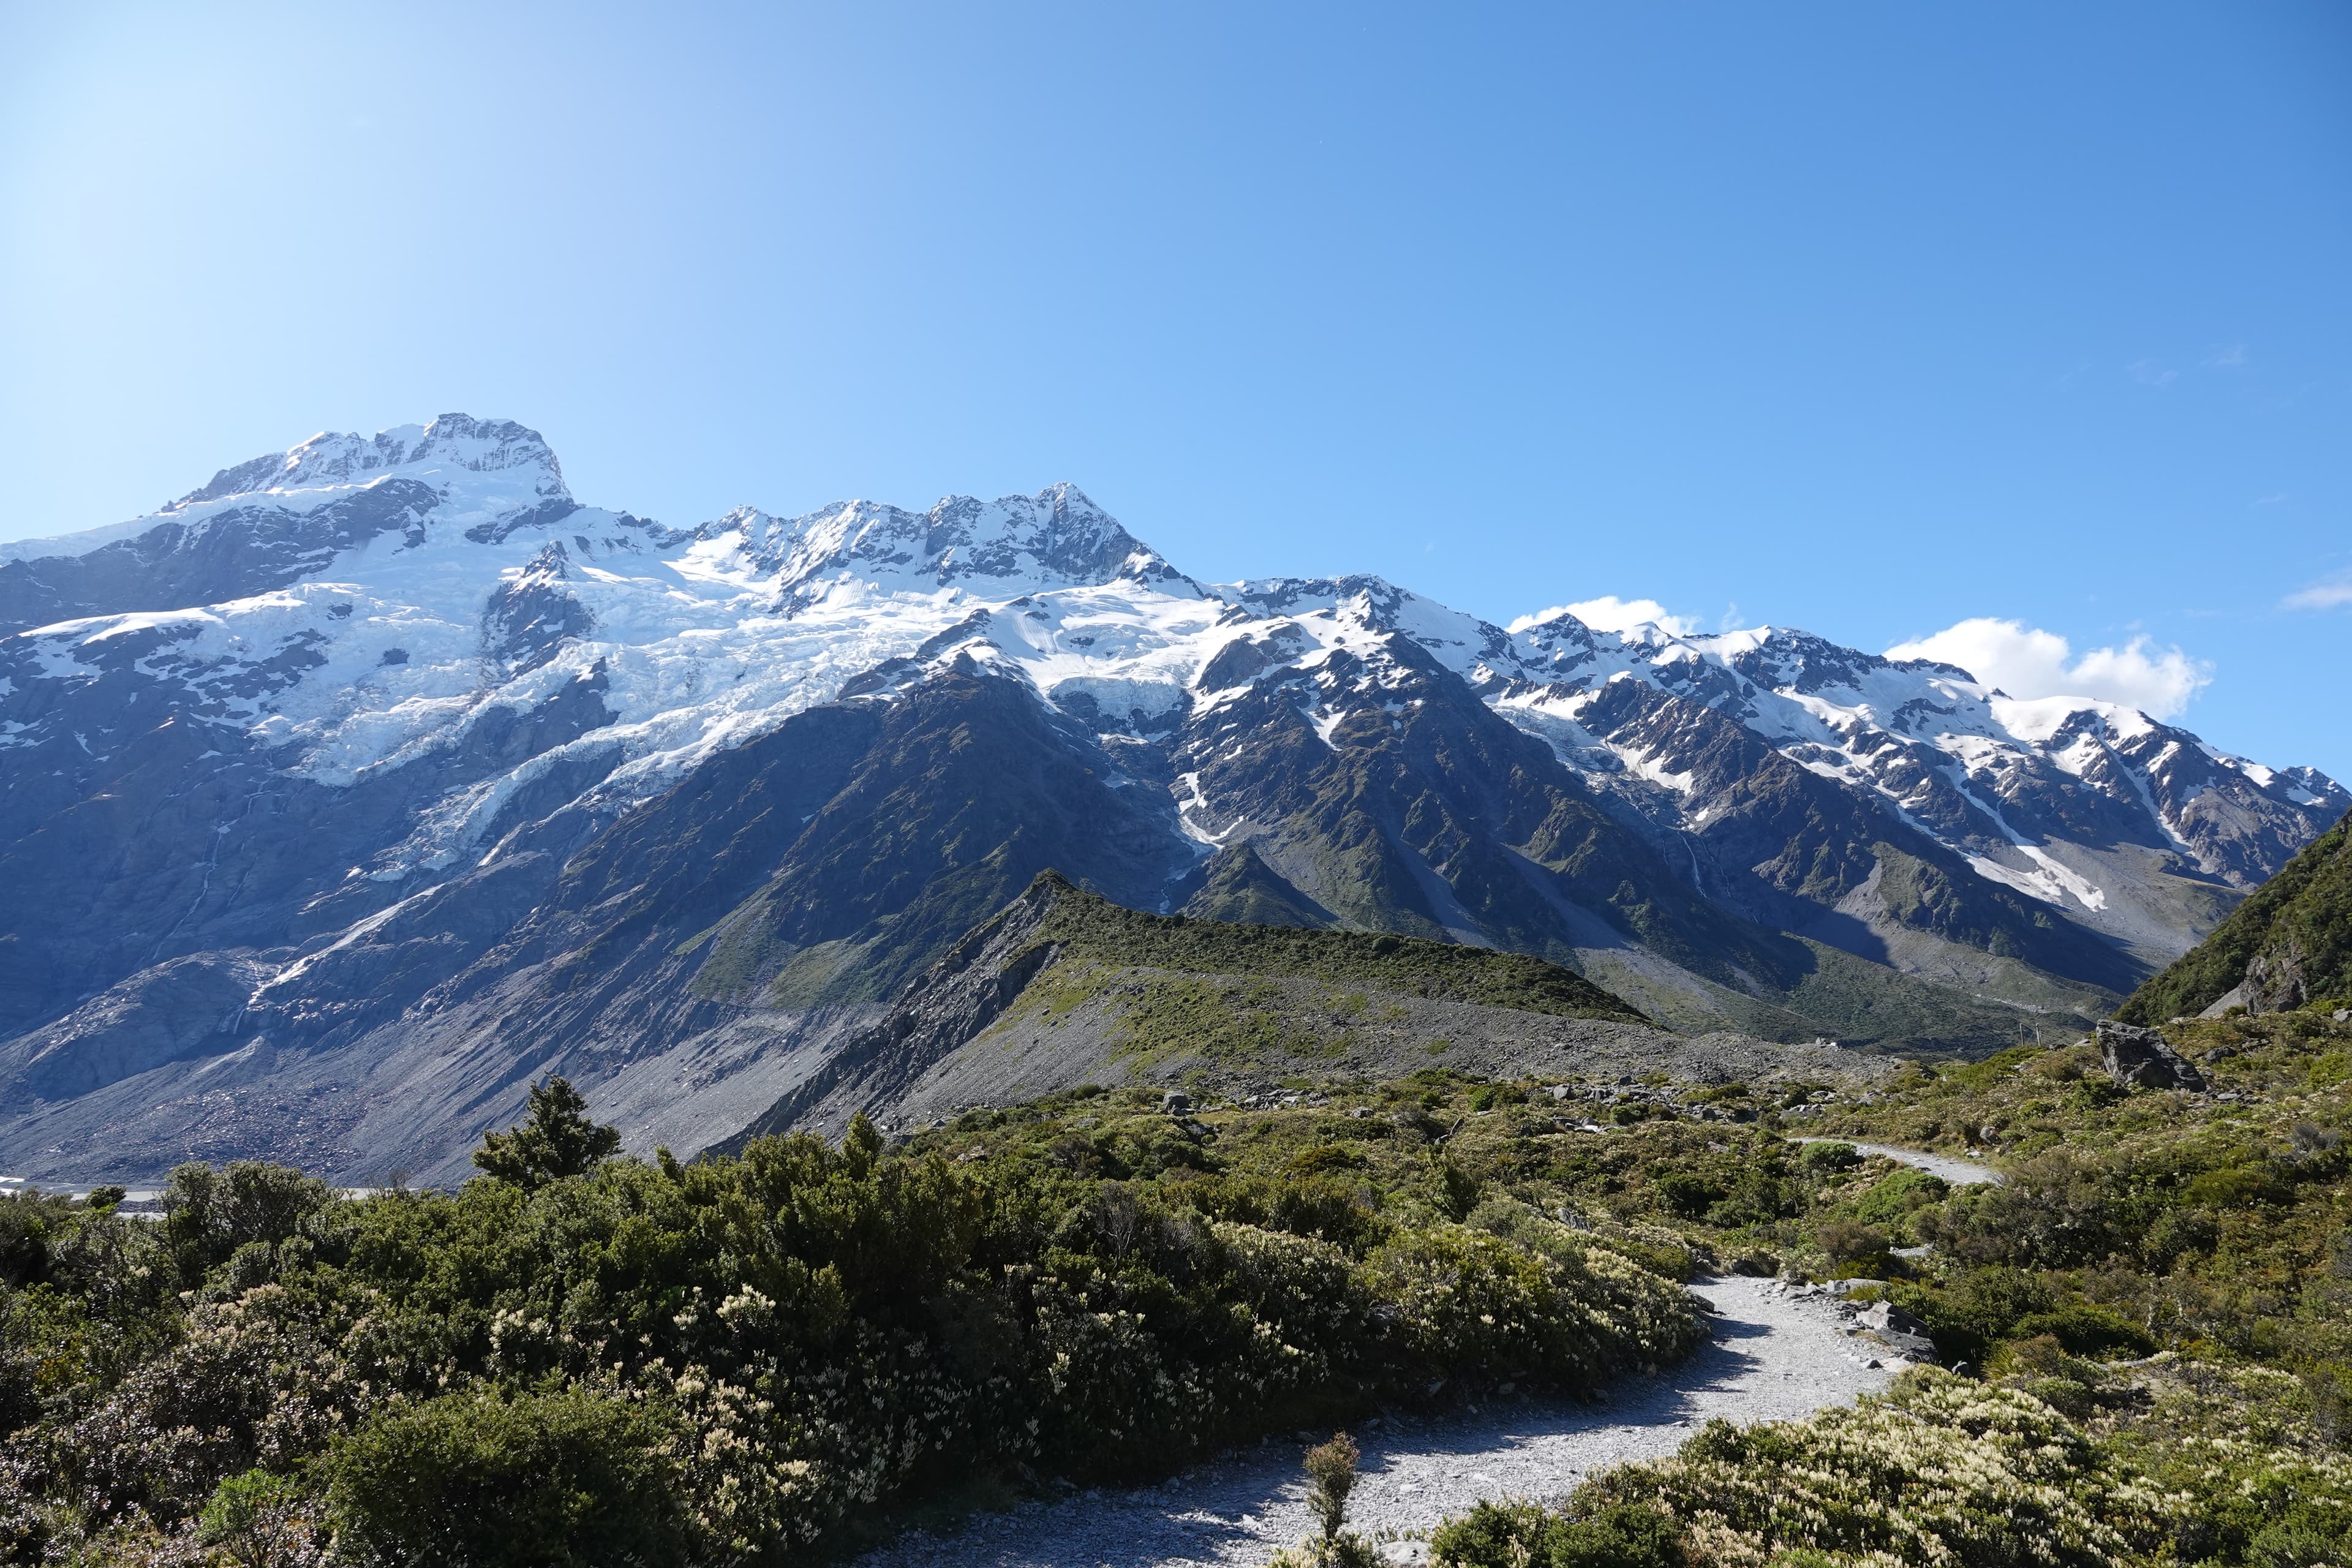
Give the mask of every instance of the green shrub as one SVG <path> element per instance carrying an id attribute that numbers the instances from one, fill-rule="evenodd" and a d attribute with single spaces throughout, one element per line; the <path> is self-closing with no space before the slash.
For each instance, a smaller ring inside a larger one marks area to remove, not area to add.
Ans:
<path id="1" fill-rule="evenodd" d="M 1982 1365 L 1991 1346 L 2011 1336 L 2016 1324 L 2031 1314 L 2046 1311 L 2055 1303 L 2050 1284 L 2031 1272 L 1999 1266 L 1964 1269 L 1941 1289 L 1898 1280 L 1888 1289 L 1889 1299 L 1925 1321 L 1935 1342 L 1945 1357 Z"/>
<path id="2" fill-rule="evenodd" d="M 0 1285 L 20 1289 L 46 1281 L 49 1275 L 51 1240 L 72 1221 L 72 1206 L 68 1199 L 46 1195 L 37 1190 L 0 1195 Z"/>
<path id="3" fill-rule="evenodd" d="M 1852 1144 L 1834 1142 L 1820 1142 L 1805 1144 L 1800 1162 L 1809 1173 L 1822 1173 L 1841 1172 L 1859 1167 L 1864 1158 Z"/>
<path id="4" fill-rule="evenodd" d="M 1289 1171 L 1303 1176 L 1328 1172 L 1361 1169 L 1368 1161 L 1362 1150 L 1341 1143 L 1325 1143 L 1312 1146 L 1293 1156 L 1286 1165 Z"/>
<path id="5" fill-rule="evenodd" d="M 313 1544 L 307 1497 L 293 1478 L 257 1469 L 222 1480 L 198 1519 L 198 1540 L 218 1551 L 239 1568 L 274 1568 L 303 1560 Z"/>
<path id="6" fill-rule="evenodd" d="M 1877 1182 L 1853 1206 L 1853 1217 L 1864 1225 L 1878 1226 L 1900 1236 L 1908 1236 L 1913 1215 L 1941 1201 L 1950 1193 L 1947 1183 L 1927 1172 L 1906 1167 Z"/>
<path id="7" fill-rule="evenodd" d="M 1660 1198 L 1671 1211 L 1685 1218 L 1698 1218 L 1728 1194 L 1724 1187 L 1705 1176 L 1689 1173 L 1671 1173 L 1656 1178 L 1654 1185 Z"/>
<path id="8" fill-rule="evenodd" d="M 652 1568 L 692 1561 L 696 1537 L 681 1484 L 685 1431 L 671 1411 L 575 1386 L 559 1393 L 503 1396 L 487 1391 L 390 1407 L 336 1449 L 326 1464 L 330 1510 L 342 1549 L 366 1561 L 433 1568 Z"/>
<path id="9" fill-rule="evenodd" d="M 292 1237 L 337 1202 L 335 1192 L 327 1184 L 287 1167 L 239 1160 L 218 1171 L 198 1163 L 177 1167 L 163 1199 L 165 1214 L 161 1231 L 184 1284 L 193 1289 L 209 1270 L 226 1262 L 243 1247 L 257 1244 L 273 1247 Z"/>
<path id="10" fill-rule="evenodd" d="M 2008 1331 L 2008 1337 L 2029 1339 L 2048 1335 L 2073 1356 L 2112 1357 L 2117 1354 L 2146 1355 L 2156 1348 L 2154 1340 L 2145 1331 L 2110 1309 L 2081 1303 L 2070 1303 L 2055 1310 L 2028 1314 L 2017 1320 Z"/>
<path id="11" fill-rule="evenodd" d="M 1431 1538 L 1431 1562 L 1437 1568 L 1682 1568 L 1687 1560 L 1678 1526 L 1658 1510 L 1642 1503 L 1601 1503 L 1588 1510 L 1555 1514 L 1531 1504 L 1480 1502 L 1470 1512 L 1442 1526 Z"/>
<path id="12" fill-rule="evenodd" d="M 1883 1265 L 1888 1256 L 1888 1240 L 1884 1233 L 1872 1226 L 1845 1220 L 1832 1220 L 1819 1226 L 1815 1234 L 1816 1243 L 1834 1266 Z"/>
<path id="13" fill-rule="evenodd" d="M 1762 1567 L 1789 1544 L 1874 1562 L 2111 1568 L 2149 1525 L 2147 1500 L 2135 1493 L 2115 1494 L 2087 1438 L 2050 1407 L 2021 1393 L 1992 1390 L 1930 1370 L 1907 1373 L 1888 1394 L 1799 1421 L 1739 1428 L 1717 1419 L 1672 1458 L 1616 1472 L 1593 1490 L 1613 1500 L 1647 1504 L 1685 1523 L 1695 1553 L 1730 1568 Z"/>
<path id="14" fill-rule="evenodd" d="M 1534 1219 L 1555 1233 L 1552 1255 L 1532 1255 L 1486 1233 L 1453 1225 L 1401 1233 L 1371 1254 L 1360 1274 L 1371 1294 L 1396 1309 L 1402 1342 L 1421 1363 L 1449 1375 L 1527 1378 L 1565 1389 L 1591 1389 L 1614 1366 L 1668 1363 L 1686 1354 L 1700 1332 L 1686 1297 L 1666 1282 L 1601 1247 L 1583 1249 L 1566 1228 Z"/>

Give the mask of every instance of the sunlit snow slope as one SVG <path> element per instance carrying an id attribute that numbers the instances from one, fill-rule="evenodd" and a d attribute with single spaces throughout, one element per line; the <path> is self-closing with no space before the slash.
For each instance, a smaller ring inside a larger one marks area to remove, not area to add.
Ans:
<path id="1" fill-rule="evenodd" d="M 543 440 L 520 426 L 454 415 L 368 437 L 328 435 L 231 469 L 148 519 L 0 549 L 0 883 L 16 891 L 0 938 L 0 1170 L 148 1173 L 183 1156 L 267 1152 L 347 1173 L 442 1166 L 551 1063 L 586 1080 L 636 1134 L 693 1148 L 740 1125 L 954 936 L 1050 864 L 1129 904 L 1216 914 L 1245 872 L 1305 917 L 1521 948 L 1561 958 L 1679 1026 L 1966 1047 L 2077 1024 L 2189 944 L 2348 805 L 2332 780 L 2229 757 L 2140 712 L 2087 700 L 2015 701 L 1948 666 L 1890 662 L 1785 629 L 1678 639 L 1654 626 L 1604 635 L 1562 614 L 1507 632 L 1370 577 L 1207 585 L 1185 576 L 1072 488 L 915 511 L 856 501 L 787 521 L 746 507 L 690 531 L 578 504 Z"/>

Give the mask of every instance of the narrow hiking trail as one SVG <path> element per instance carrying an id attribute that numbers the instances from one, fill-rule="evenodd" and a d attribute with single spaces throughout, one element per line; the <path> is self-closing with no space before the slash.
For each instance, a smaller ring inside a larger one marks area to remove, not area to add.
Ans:
<path id="1" fill-rule="evenodd" d="M 1958 1158 L 1835 1136 L 1808 1136 L 1795 1140 L 1801 1143 L 1834 1142 L 1846 1143 L 1864 1155 L 1876 1155 L 1927 1172 L 1953 1186 L 2006 1184 L 2006 1177 L 1991 1168 Z"/>
<path id="2" fill-rule="evenodd" d="M 1360 1483 L 1349 1502 L 1349 1523 L 1368 1536 L 1421 1537 L 1480 1500 L 1560 1495 L 1598 1469 L 1671 1453 L 1712 1417 L 1744 1423 L 1796 1417 L 1885 1386 L 1897 1364 L 1867 1365 L 1879 1348 L 1847 1336 L 1845 1321 L 1826 1297 L 1795 1296 L 1773 1280 L 1729 1277 L 1702 1281 L 1694 1289 L 1718 1310 L 1712 1339 L 1682 1365 L 1658 1375 L 1626 1380 L 1597 1404 L 1508 1402 L 1433 1418 L 1370 1422 L 1352 1429 L 1363 1450 Z M 1300 1467 L 1303 1438 L 1328 1436 L 1318 1431 L 1244 1449 L 1144 1489 L 1087 1491 L 971 1520 L 956 1534 L 912 1533 L 858 1560 L 858 1568 L 1204 1568 L 1262 1564 L 1276 1548 L 1297 1542 L 1310 1528 Z M 1397 1538 L 1382 1547 L 1392 1563 L 1423 1562 L 1423 1541 Z"/>

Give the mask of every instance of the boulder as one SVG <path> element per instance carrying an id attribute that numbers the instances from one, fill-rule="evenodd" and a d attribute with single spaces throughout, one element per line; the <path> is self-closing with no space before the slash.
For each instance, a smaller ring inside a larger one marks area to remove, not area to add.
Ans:
<path id="1" fill-rule="evenodd" d="M 1916 1362 L 1934 1363 L 1940 1357 L 1923 1321 L 1892 1303 L 1882 1301 L 1871 1305 L 1857 1316 L 1858 1323 L 1895 1353 Z"/>
<path id="2" fill-rule="evenodd" d="M 1857 1321 L 1864 1327 L 1881 1333 L 1893 1332 L 1923 1336 L 1927 1331 L 1926 1322 L 1892 1302 L 1881 1300 L 1867 1307 L 1858 1316 Z"/>
<path id="3" fill-rule="evenodd" d="M 2095 1027 L 2106 1069 L 2116 1083 L 2126 1087 L 2185 1089 L 2202 1093 L 2210 1087 L 2201 1071 L 2172 1049 L 2158 1030 L 2102 1019 Z"/>

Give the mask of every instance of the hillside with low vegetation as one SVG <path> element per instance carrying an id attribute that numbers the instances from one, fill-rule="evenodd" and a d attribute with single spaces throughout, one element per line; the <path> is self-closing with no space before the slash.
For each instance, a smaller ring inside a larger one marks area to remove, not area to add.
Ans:
<path id="1" fill-rule="evenodd" d="M 1808 1204 L 1758 1205 L 1737 1194 L 1767 1167 L 1728 1147 L 1619 1171 L 1621 1216 L 1672 1222 L 1685 1240 L 1726 1251 L 1736 1237 L 1769 1247 L 1780 1267 L 1906 1311 L 1947 1364 L 1906 1372 L 1887 1394 L 1800 1421 L 1740 1429 L 1717 1422 L 1668 1460 L 1603 1474 L 1553 1505 L 1484 1505 L 1436 1534 L 1432 1560 L 1444 1568 L 1699 1568 L 1703 1564 L 2047 1564 L 2075 1568 L 2207 1564 L 2251 1568 L 2338 1568 L 2352 1537 L 2352 1028 L 2325 997 L 2309 1008 L 2169 1026 L 2171 1047 L 2201 1066 L 2210 1093 L 2133 1088 L 2106 1070 L 2095 1046 L 2018 1049 L 1980 1063 L 1915 1070 L 1867 1102 L 1831 1098 L 1781 1112 L 1817 1141 L 1782 1156 L 1783 1168 L 1833 1170 Z M 1864 1156 L 1836 1135 L 1997 1161 L 2005 1183 L 1953 1189 L 1924 1173 Z"/>
<path id="2" fill-rule="evenodd" d="M 2352 999 L 2352 817 L 2346 817 L 2295 855 L 2284 868 L 2247 897 L 2210 936 L 2134 992 L 2115 1015 L 2124 1021 L 2146 1026 L 2200 1014 L 2218 1005 L 2239 1005 L 2254 1013 L 2291 1011 L 2326 998 Z"/>
<path id="3" fill-rule="evenodd" d="M 1154 915 L 1130 910 L 1064 884 L 1060 900 L 1038 933 L 1038 941 L 1101 964 L 1206 974 L 1299 978 L 1341 988 L 1373 989 L 1556 1016 L 1647 1023 L 1638 1009 L 1572 971 L 1528 954 L 1382 932 L 1338 931 Z"/>
<path id="4" fill-rule="evenodd" d="M 1785 1046 L 1735 1033 L 1690 1037 L 1669 1032 L 1573 970 L 1526 954 L 1383 933 L 1247 924 L 1138 912 L 1087 892 L 1049 870 L 1003 910 L 974 928 L 900 995 L 886 1016 L 845 1044 L 722 1148 L 738 1148 L 748 1137 L 803 1130 L 835 1134 L 860 1110 L 886 1127 L 920 1126 L 976 1105 L 1007 1105 L 1085 1086 L 1170 1089 L 1227 1096 L 1298 1085 L 1395 1079 L 1432 1065 L 1492 1077 L 1611 1071 L 1706 1080 L 1866 1079 L 1893 1070 L 1893 1062 L 1821 1044 Z"/>

